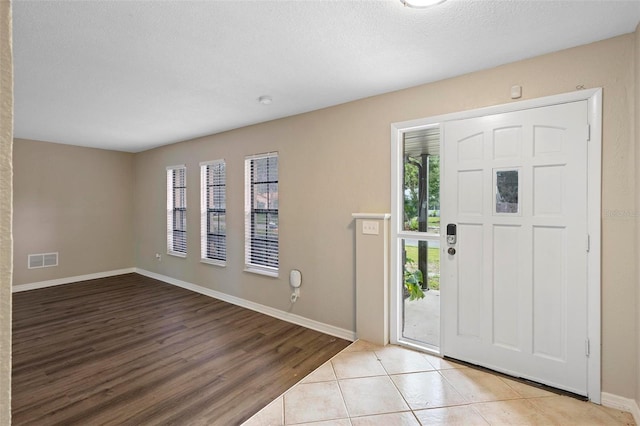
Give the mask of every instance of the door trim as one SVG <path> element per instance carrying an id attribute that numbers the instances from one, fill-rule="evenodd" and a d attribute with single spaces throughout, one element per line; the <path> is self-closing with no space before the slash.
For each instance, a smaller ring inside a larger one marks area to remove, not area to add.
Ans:
<path id="1" fill-rule="evenodd" d="M 587 313 L 587 336 L 589 343 L 589 356 L 587 362 L 587 384 L 588 398 L 595 403 L 601 403 L 601 215 L 602 149 L 602 88 L 594 88 L 528 100 L 406 121 L 391 124 L 391 227 L 390 328 L 391 343 L 397 343 L 401 334 L 399 317 L 401 298 L 399 294 L 398 272 L 400 265 L 398 242 L 398 235 L 401 228 L 402 201 L 400 197 L 399 184 L 402 180 L 402 135 L 406 132 L 427 127 L 438 126 L 447 121 L 458 120 L 505 113 L 586 100 L 588 104 L 588 121 L 590 128 L 590 138 L 588 144 L 587 220 L 590 242 L 587 259 Z M 442 177 L 444 168 L 440 167 Z M 441 193 L 441 198 L 448 196 Z M 441 137 L 441 153 L 443 153 Z M 443 327 L 441 322 L 441 337 Z"/>

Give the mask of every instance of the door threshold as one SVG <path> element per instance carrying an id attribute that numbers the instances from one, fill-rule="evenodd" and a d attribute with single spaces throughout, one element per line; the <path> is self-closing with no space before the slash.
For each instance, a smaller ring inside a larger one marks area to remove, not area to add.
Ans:
<path id="1" fill-rule="evenodd" d="M 512 380 L 546 391 L 560 395 L 570 397 L 582 401 L 589 401 L 589 397 L 550 386 L 545 384 L 533 381 L 525 378 L 513 376 L 482 366 L 474 364 L 454 358 L 445 355 L 444 358 L 477 370 L 485 372 Z"/>
<path id="2" fill-rule="evenodd" d="M 443 357 L 439 347 L 423 342 L 419 341 L 409 338 L 404 337 L 398 340 L 395 344 L 401 346 L 417 351 L 431 355 L 439 357 Z"/>

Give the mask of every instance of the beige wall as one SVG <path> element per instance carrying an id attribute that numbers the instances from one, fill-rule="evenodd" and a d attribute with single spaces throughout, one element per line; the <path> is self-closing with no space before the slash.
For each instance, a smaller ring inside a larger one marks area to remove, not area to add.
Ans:
<path id="1" fill-rule="evenodd" d="M 601 42 L 397 92 L 143 152 L 135 156 L 135 200 L 136 266 L 193 283 L 349 330 L 354 330 L 354 232 L 351 212 L 388 212 L 390 208 L 390 123 L 510 102 L 509 89 L 514 84 L 523 85 L 523 98 L 534 98 L 574 91 L 578 87 L 604 87 L 603 114 L 603 211 L 632 211 L 635 207 L 633 116 L 634 96 L 633 58 L 635 35 L 626 35 Z M 636 396 L 636 379 L 628 373 L 637 364 L 636 300 L 634 296 L 638 281 L 635 271 L 635 219 L 605 214 L 602 221 L 603 237 L 602 281 L 603 333 L 602 382 L 604 391 L 627 397 Z M 280 154 L 281 252 L 281 276 L 277 280 L 243 272 L 243 160 L 245 155 L 278 150 Z M 228 221 L 229 259 L 226 269 L 198 263 L 198 231 L 199 227 L 198 162 L 225 157 L 228 169 Z M 188 166 L 188 257 L 184 259 L 166 256 L 158 263 L 153 256 L 156 252 L 165 253 L 165 166 L 182 163 Z M 303 278 L 301 299 L 291 308 L 289 302 L 288 270 L 300 268 Z"/>
<path id="2" fill-rule="evenodd" d="M 16 285 L 134 267 L 133 244 L 133 154 L 35 141 L 16 139 L 14 145 L 14 278 L 12 282 Z M 32 270 L 27 268 L 27 254 L 59 252 L 59 266 Z"/>
<path id="3" fill-rule="evenodd" d="M 11 43 L 12 34 L 11 17 L 11 2 L 1 1 L 0 6 L 0 424 L 5 425 L 10 424 L 11 414 L 11 293 L 12 267 L 12 241 L 11 226 L 12 204 L 12 173 L 11 169 L 12 153 L 13 113 L 13 77 Z"/>

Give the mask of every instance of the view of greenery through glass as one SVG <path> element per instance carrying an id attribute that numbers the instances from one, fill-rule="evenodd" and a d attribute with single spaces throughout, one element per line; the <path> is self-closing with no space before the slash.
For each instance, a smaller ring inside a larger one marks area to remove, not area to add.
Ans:
<path id="1" fill-rule="evenodd" d="M 422 189 L 420 183 L 420 175 L 423 165 L 421 159 L 409 157 L 404 165 L 404 230 L 409 231 L 421 231 L 439 234 L 440 230 L 440 219 L 439 215 L 440 207 L 440 173 L 439 169 L 440 165 L 440 156 L 428 155 L 426 163 L 427 169 L 426 174 L 428 178 L 428 185 Z M 427 216 L 426 230 L 420 230 L 420 214 L 422 198 L 426 198 Z M 421 189 L 424 193 L 420 196 Z"/>
<path id="2" fill-rule="evenodd" d="M 428 265 L 427 270 L 427 284 L 429 289 L 439 290 L 440 274 L 440 251 L 439 247 L 430 246 L 427 250 Z M 410 245 L 405 245 L 406 259 L 405 268 L 411 272 L 412 268 L 417 269 L 418 247 Z"/>
<path id="3" fill-rule="evenodd" d="M 404 230 L 423 232 L 434 235 L 440 235 L 440 159 L 439 155 L 428 155 L 424 154 L 417 157 L 405 156 L 404 169 Z M 404 279 L 406 296 L 411 300 L 424 298 L 424 291 L 431 290 L 439 290 L 440 278 L 440 253 L 439 244 L 434 242 L 405 240 L 404 248 L 405 252 Z"/>

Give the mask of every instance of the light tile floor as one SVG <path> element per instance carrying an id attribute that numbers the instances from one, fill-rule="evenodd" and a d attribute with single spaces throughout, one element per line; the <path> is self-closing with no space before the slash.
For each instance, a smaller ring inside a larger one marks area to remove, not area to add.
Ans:
<path id="1" fill-rule="evenodd" d="M 471 368 L 430 355 L 395 346 L 378 346 L 358 340 L 313 372 L 246 422 L 244 426 L 283 425 L 347 426 L 434 425 L 442 424 L 475 425 L 635 425 L 632 414 L 559 395 L 509 379 Z"/>

